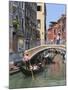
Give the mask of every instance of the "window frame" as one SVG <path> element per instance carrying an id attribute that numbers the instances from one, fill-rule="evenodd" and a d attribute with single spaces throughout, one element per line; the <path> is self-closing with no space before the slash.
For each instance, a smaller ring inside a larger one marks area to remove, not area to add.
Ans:
<path id="1" fill-rule="evenodd" d="M 37 7 L 37 11 L 42 11 L 42 8 L 39 4 Z"/>

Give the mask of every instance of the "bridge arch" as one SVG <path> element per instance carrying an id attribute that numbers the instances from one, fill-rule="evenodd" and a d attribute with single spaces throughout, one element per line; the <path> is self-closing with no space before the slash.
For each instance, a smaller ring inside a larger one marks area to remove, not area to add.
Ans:
<path id="1" fill-rule="evenodd" d="M 47 49 L 53 49 L 51 48 L 56 49 L 58 49 L 66 51 L 66 47 L 63 45 L 40 45 L 42 46 L 38 46 L 34 48 L 32 48 L 30 49 L 25 51 L 25 54 L 29 53 L 28 54 L 30 58 L 30 59 L 40 52 L 41 52 Z"/>

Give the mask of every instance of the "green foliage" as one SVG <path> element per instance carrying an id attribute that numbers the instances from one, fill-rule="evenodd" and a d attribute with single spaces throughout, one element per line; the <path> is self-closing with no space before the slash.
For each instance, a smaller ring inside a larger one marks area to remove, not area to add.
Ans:
<path id="1" fill-rule="evenodd" d="M 19 26 L 19 23 L 17 19 L 14 19 L 13 22 L 13 27 L 16 29 L 14 30 L 18 30 Z"/>

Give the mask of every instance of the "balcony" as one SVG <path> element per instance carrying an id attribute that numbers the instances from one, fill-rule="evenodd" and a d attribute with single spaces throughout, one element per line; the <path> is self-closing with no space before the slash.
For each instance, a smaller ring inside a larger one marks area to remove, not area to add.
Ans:
<path id="1" fill-rule="evenodd" d="M 20 30 L 17 31 L 17 36 L 24 37 L 24 32 Z"/>

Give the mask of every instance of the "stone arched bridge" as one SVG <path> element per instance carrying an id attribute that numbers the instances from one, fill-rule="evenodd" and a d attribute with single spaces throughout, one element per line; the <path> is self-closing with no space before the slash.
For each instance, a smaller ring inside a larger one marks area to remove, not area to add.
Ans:
<path id="1" fill-rule="evenodd" d="M 41 45 L 36 47 L 35 47 L 28 50 L 25 50 L 24 54 L 27 54 L 28 53 L 30 59 L 35 55 L 40 52 L 46 49 L 53 48 L 57 49 L 61 49 L 66 50 L 66 49 L 65 45 Z"/>

